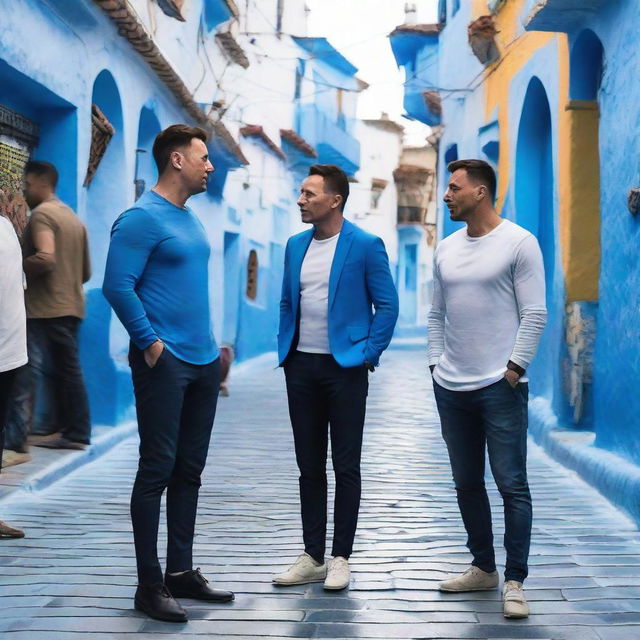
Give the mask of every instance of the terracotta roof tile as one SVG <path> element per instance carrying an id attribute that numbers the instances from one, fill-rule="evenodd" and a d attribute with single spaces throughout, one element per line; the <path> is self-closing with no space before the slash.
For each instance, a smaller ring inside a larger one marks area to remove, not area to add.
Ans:
<path id="1" fill-rule="evenodd" d="M 209 118 L 208 123 L 216 136 L 220 138 L 242 164 L 246 165 L 250 164 L 248 160 L 241 150 L 240 146 L 226 126 L 220 121 L 214 121 Z"/>
<path id="2" fill-rule="evenodd" d="M 220 122 L 214 122 L 203 112 L 182 80 L 163 55 L 126 0 L 94 0 L 118 29 L 118 33 L 125 38 L 155 72 L 159 78 L 172 92 L 192 118 L 210 130 L 221 139 L 234 156 L 243 164 L 248 164 L 248 160 L 243 154 L 238 143 L 224 125 Z"/>
<path id="3" fill-rule="evenodd" d="M 392 33 L 390 34 L 391 36 L 403 34 L 432 35 L 438 35 L 440 32 L 440 24 L 404 24 L 396 27 Z"/>
<path id="4" fill-rule="evenodd" d="M 299 135 L 292 130 L 285 129 L 281 129 L 280 132 L 281 137 L 294 146 L 307 156 L 313 158 L 317 158 L 318 156 L 317 151 Z"/>
<path id="5" fill-rule="evenodd" d="M 241 127 L 240 132 L 244 137 L 257 137 L 261 139 L 273 153 L 274 153 L 281 159 L 286 160 L 287 158 L 283 151 L 280 148 L 265 132 L 262 126 L 258 125 L 246 125 Z"/>
<path id="6" fill-rule="evenodd" d="M 401 164 L 393 171 L 395 181 L 410 179 L 412 178 L 418 180 L 426 180 L 428 176 L 435 172 L 431 169 L 415 165 Z"/>
<path id="7" fill-rule="evenodd" d="M 386 131 L 400 134 L 404 132 L 404 127 L 398 123 L 388 118 L 381 118 L 377 119 L 367 119 L 363 120 L 364 123 Z"/>

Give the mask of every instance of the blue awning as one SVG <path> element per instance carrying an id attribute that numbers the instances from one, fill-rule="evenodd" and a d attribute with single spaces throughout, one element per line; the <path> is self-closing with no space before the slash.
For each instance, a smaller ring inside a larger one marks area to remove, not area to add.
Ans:
<path id="1" fill-rule="evenodd" d="M 206 24 L 209 30 L 212 30 L 220 24 L 230 19 L 232 17 L 238 17 L 238 11 L 233 0 L 204 0 L 204 15 Z"/>
<path id="2" fill-rule="evenodd" d="M 313 58 L 316 58 L 340 71 L 345 75 L 352 76 L 356 74 L 358 69 L 333 47 L 326 38 L 318 37 L 293 37 L 293 39 L 301 48 L 310 53 Z"/>

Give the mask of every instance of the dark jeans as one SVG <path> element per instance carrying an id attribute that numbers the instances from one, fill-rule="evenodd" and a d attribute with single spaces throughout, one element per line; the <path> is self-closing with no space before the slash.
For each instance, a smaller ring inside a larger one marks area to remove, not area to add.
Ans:
<path id="1" fill-rule="evenodd" d="M 35 373 L 28 363 L 15 370 L 15 376 L 11 393 L 11 401 L 7 409 L 5 424 L 4 443 L 6 449 L 24 453 L 28 451 L 27 438 L 31 431 L 35 401 L 34 387 L 35 383 Z"/>
<path id="2" fill-rule="evenodd" d="M 70 316 L 56 318 L 27 320 L 27 339 L 29 363 L 18 370 L 17 376 L 12 396 L 12 404 L 8 425 L 7 448 L 20 451 L 25 450 L 27 436 L 32 432 L 39 380 L 42 376 L 45 360 L 49 360 L 55 374 L 55 397 L 58 408 L 58 429 L 67 440 L 89 444 L 91 428 L 88 398 L 80 364 L 78 348 L 78 335 L 81 319 Z"/>
<path id="3" fill-rule="evenodd" d="M 165 348 L 153 369 L 145 363 L 143 352 L 131 344 L 129 354 L 134 387 L 140 444 L 140 460 L 131 498 L 131 514 L 135 545 L 139 583 L 148 585 L 164 581 L 158 557 L 157 543 L 161 496 L 167 488 L 166 506 L 168 538 L 166 572 L 192 570 L 192 551 L 200 478 L 205 465 L 216 408 L 220 379 L 219 358 L 207 365 L 193 365 L 178 359 Z"/>
<path id="4" fill-rule="evenodd" d="M 360 462 L 368 385 L 368 371 L 364 366 L 348 368 L 340 367 L 331 355 L 296 352 L 291 353 L 284 366 L 288 397 L 289 410 L 293 431 L 297 463 L 300 471 L 299 481 L 304 544 L 306 552 L 319 562 L 324 562 L 327 519 L 327 481 L 326 470 L 328 434 L 330 428 L 332 459 L 336 482 L 334 512 L 334 530 L 332 555 L 350 558 L 357 524 L 361 492 Z"/>
<path id="5" fill-rule="evenodd" d="M 532 506 L 526 471 L 528 384 L 520 383 L 513 389 L 505 378 L 487 387 L 472 391 L 450 391 L 434 382 L 434 390 L 442 427 L 442 434 L 448 449 L 460 511 L 468 536 L 467 545 L 473 557 L 473 564 L 488 573 L 496 570 L 490 506 L 484 482 L 486 445 L 493 476 L 503 500 L 505 524 L 504 544 L 507 554 L 505 580 L 524 581 L 528 574 L 528 559 L 532 522 Z"/>
<path id="6" fill-rule="evenodd" d="M 0 372 L 0 468 L 1 470 L 2 455 L 4 447 L 5 425 L 6 419 L 8 412 L 11 395 L 16 373 L 19 369 L 13 369 L 8 371 Z"/>

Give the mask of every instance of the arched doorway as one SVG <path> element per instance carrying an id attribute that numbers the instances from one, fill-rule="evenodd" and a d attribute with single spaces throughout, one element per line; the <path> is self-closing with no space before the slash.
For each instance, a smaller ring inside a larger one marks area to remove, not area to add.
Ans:
<path id="1" fill-rule="evenodd" d="M 528 86 L 519 127 L 516 157 L 516 222 L 537 236 L 543 255 L 545 268 L 547 291 L 547 301 L 553 294 L 553 283 L 555 271 L 555 243 L 553 205 L 553 168 L 551 138 L 551 114 L 545 89 L 539 79 L 534 77 Z"/>
<path id="2" fill-rule="evenodd" d="M 134 193 L 136 201 L 140 195 L 151 188 L 157 180 L 157 168 L 152 153 L 153 144 L 156 137 L 161 132 L 161 127 L 152 105 L 147 104 L 141 109 L 139 121 L 137 146 L 135 151 L 136 155 L 135 170 L 135 188 Z"/>
<path id="3" fill-rule="evenodd" d="M 131 401 L 131 391 L 126 358 L 127 338 L 121 325 L 112 321 L 112 311 L 101 291 L 112 223 L 133 199 L 126 194 L 133 192 L 126 187 L 132 181 L 127 179 L 124 139 L 124 120 L 119 90 L 111 73 L 104 69 L 96 78 L 92 90 L 91 144 L 86 183 L 86 223 L 88 230 L 93 274 L 87 288 L 87 312 L 81 335 L 81 354 L 86 373 L 86 382 L 90 400 L 93 423 L 113 425 L 119 423 Z M 108 133 L 101 139 L 100 128 Z"/>
<path id="4" fill-rule="evenodd" d="M 563 303 L 564 293 L 555 286 L 556 264 L 554 181 L 552 143 L 551 113 L 546 92 L 540 80 L 536 76 L 530 80 L 526 93 L 519 125 L 516 153 L 516 178 L 515 182 L 516 222 L 536 236 L 540 245 L 544 259 L 548 322 L 535 360 L 531 368 L 532 378 L 532 391 L 537 395 L 541 395 L 552 401 L 556 399 L 559 376 L 559 365 L 560 343 L 563 320 Z"/>
<path id="5" fill-rule="evenodd" d="M 602 78 L 603 62 L 603 47 L 601 41 L 594 32 L 589 29 L 584 29 L 577 37 L 571 49 L 570 66 L 570 100 L 597 100 Z"/>
<path id="6" fill-rule="evenodd" d="M 89 231 L 91 253 L 94 271 L 92 281 L 101 284 L 109 241 L 111 225 L 115 219 L 126 207 L 128 203 L 126 187 L 126 166 L 124 146 L 123 115 L 120 94 L 112 74 L 104 69 L 95 80 L 92 93 L 92 105 L 96 105 L 115 131 L 110 139 L 87 188 L 87 224 Z"/>

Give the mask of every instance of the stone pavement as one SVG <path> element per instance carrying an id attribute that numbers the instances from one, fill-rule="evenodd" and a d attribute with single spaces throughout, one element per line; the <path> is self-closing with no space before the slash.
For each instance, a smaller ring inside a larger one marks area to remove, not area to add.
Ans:
<path id="1" fill-rule="evenodd" d="M 191 620 L 182 626 L 152 621 L 131 609 L 136 575 L 127 505 L 136 462 L 136 440 L 127 440 L 110 453 L 39 493 L 17 493 L 0 504 L 0 517 L 27 529 L 27 539 L 0 542 L 0 638 L 9 640 L 92 639 L 125 639 L 153 633 L 173 638 L 247 638 L 476 639 L 640 640 L 640 536 L 633 523 L 577 478 L 548 459 L 537 447 L 531 447 L 530 464 L 535 518 L 528 594 L 533 615 L 526 621 L 507 621 L 502 617 L 499 592 L 443 595 L 435 587 L 446 574 L 463 570 L 469 561 L 425 365 L 424 348 L 400 343 L 384 357 L 383 366 L 372 376 L 363 460 L 364 495 L 354 556 L 352 586 L 348 592 L 327 595 L 319 584 L 287 588 L 272 587 L 270 577 L 295 558 L 301 547 L 296 474 L 281 371 L 264 362 L 231 379 L 231 397 L 220 400 L 209 462 L 203 481 L 195 551 L 198 566 L 219 585 L 234 589 L 237 598 L 232 605 L 208 605 L 186 600 Z M 497 509 L 498 495 L 491 482 L 491 498 L 495 508 L 496 541 L 501 540 L 502 520 Z"/>

